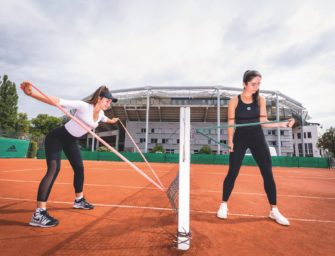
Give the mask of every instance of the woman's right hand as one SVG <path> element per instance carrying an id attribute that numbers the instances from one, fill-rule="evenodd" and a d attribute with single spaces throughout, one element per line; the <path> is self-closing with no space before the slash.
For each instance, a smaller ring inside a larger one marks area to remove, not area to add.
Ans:
<path id="1" fill-rule="evenodd" d="M 228 141 L 228 146 L 230 146 L 229 150 L 227 151 L 232 152 L 233 152 L 234 144 L 232 141 Z"/>
<path id="2" fill-rule="evenodd" d="M 113 118 L 112 121 L 112 123 L 116 123 L 121 119 L 117 118 Z"/>
<path id="3" fill-rule="evenodd" d="M 20 86 L 20 87 L 26 95 L 31 96 L 32 94 L 32 87 L 30 82 L 26 81 L 27 82 L 22 82 Z"/>

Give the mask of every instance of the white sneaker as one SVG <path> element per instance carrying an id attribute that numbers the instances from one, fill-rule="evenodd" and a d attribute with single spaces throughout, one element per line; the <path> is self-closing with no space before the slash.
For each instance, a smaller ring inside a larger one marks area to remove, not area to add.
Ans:
<path id="1" fill-rule="evenodd" d="M 272 208 L 272 211 L 271 209 L 269 217 L 274 220 L 278 223 L 282 225 L 289 226 L 290 224 L 288 220 L 279 212 L 278 208 Z"/>
<path id="2" fill-rule="evenodd" d="M 223 219 L 227 219 L 228 208 L 227 207 L 227 203 L 221 203 L 220 207 L 217 213 L 217 217 Z"/>

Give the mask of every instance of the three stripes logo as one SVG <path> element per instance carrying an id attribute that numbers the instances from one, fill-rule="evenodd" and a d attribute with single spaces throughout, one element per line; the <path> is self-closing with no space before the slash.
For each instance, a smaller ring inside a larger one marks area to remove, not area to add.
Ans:
<path id="1" fill-rule="evenodd" d="M 17 152 L 15 145 L 13 145 L 9 147 L 6 152 Z"/>

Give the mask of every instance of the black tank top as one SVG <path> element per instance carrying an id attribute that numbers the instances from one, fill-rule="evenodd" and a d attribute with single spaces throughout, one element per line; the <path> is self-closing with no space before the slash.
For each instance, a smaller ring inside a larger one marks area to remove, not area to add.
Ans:
<path id="1" fill-rule="evenodd" d="M 260 108 L 256 102 L 255 102 L 248 104 L 243 103 L 239 94 L 238 96 L 238 104 L 235 110 L 235 123 L 238 124 L 242 124 L 259 122 L 260 112 Z M 257 126 L 237 127 L 239 128 L 244 130 L 254 129 L 258 129 L 262 126 L 258 125 L 255 125 Z"/>

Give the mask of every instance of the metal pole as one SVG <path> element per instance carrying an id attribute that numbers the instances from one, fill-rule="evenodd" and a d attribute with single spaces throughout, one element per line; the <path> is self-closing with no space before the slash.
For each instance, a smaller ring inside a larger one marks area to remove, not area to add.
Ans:
<path id="1" fill-rule="evenodd" d="M 119 130 L 117 130 L 116 140 L 116 144 L 115 147 L 116 145 L 116 150 L 120 151 L 119 150 Z"/>
<path id="2" fill-rule="evenodd" d="M 304 112 L 302 109 L 301 114 L 301 128 L 302 144 L 302 149 L 303 157 L 305 157 L 305 153 L 304 138 L 304 127 L 303 129 L 304 125 L 304 118 L 303 116 Z"/>
<path id="3" fill-rule="evenodd" d="M 98 149 L 100 144 L 98 143 L 100 143 L 99 140 L 96 140 L 96 145 L 95 150 L 97 150 Z M 98 134 L 97 133 L 97 135 L 98 135 Z"/>
<path id="4" fill-rule="evenodd" d="M 149 122 L 149 110 L 150 104 L 149 106 L 150 102 L 150 92 L 151 91 L 147 90 L 147 96 L 146 117 L 146 129 L 145 146 L 145 153 L 149 152 L 148 151 L 148 138 Z"/>
<path id="5" fill-rule="evenodd" d="M 220 91 L 221 90 L 217 89 L 217 126 L 220 126 Z M 220 128 L 217 128 L 217 140 L 220 141 Z M 220 144 L 217 144 L 217 153 L 219 156 L 220 152 Z"/>
<path id="6" fill-rule="evenodd" d="M 95 138 L 96 137 L 92 136 L 92 141 L 91 148 L 91 152 L 94 152 L 94 150 Z M 95 129 L 93 131 L 95 134 Z"/>
<path id="7" fill-rule="evenodd" d="M 278 152 L 278 156 L 281 156 L 281 144 L 280 131 L 280 127 L 277 127 L 277 136 Z M 276 120 L 278 121 L 280 120 L 279 105 L 279 100 L 278 93 L 276 93 Z"/>

